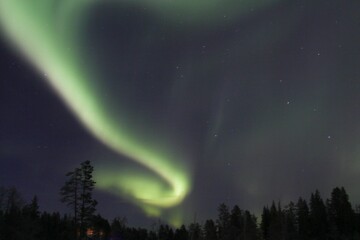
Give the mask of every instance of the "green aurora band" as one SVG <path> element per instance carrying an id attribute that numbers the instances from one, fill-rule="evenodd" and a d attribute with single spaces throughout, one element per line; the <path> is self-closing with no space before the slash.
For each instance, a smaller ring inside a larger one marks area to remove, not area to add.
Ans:
<path id="1" fill-rule="evenodd" d="M 114 0 L 110 1 L 82 0 L 0 0 L 0 20 L 3 36 L 10 44 L 43 74 L 46 81 L 61 98 L 66 105 L 88 132 L 108 147 L 119 154 L 135 161 L 153 173 L 152 175 L 108 168 L 99 168 L 96 175 L 97 186 L 101 189 L 121 196 L 130 200 L 141 208 L 150 216 L 160 216 L 163 209 L 175 206 L 181 203 L 191 190 L 191 172 L 184 159 L 180 154 L 171 154 L 165 153 L 158 147 L 142 144 L 140 139 L 124 121 L 113 116 L 112 112 L 101 99 L 100 94 L 92 80 L 93 76 L 88 69 L 86 60 L 82 57 L 79 49 L 81 45 L 81 36 L 86 17 L 90 9 L 98 4 L 112 4 L 120 7 L 131 4 L 146 8 L 153 12 L 154 17 L 163 17 L 169 22 L 183 21 L 190 26 L 200 24 L 210 26 L 226 16 L 234 18 L 243 15 L 278 1 L 274 0 L 175 0 L 171 1 L 165 0 Z M 172 222 L 180 223 L 180 219 L 176 219 Z"/>

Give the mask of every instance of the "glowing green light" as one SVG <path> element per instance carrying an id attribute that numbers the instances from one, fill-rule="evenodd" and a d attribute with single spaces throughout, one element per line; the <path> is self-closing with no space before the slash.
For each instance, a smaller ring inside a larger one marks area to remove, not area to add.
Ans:
<path id="1" fill-rule="evenodd" d="M 113 3 L 120 7 L 126 4 L 133 4 L 147 7 L 155 14 L 162 15 L 176 21 L 181 20 L 188 22 L 209 22 L 223 18 L 224 12 L 233 16 L 247 12 L 253 7 L 261 7 L 275 1 L 233 0 L 180 0 L 176 1 L 160 0 L 142 0 L 134 1 L 130 0 L 106 1 L 84 0 L 0 0 L 0 22 L 3 35 L 12 46 L 35 66 L 76 117 L 88 131 L 100 141 L 113 150 L 139 163 L 155 174 L 150 176 L 112 169 L 100 169 L 96 175 L 97 187 L 128 198 L 150 215 L 159 216 L 162 208 L 172 207 L 182 202 L 189 192 L 191 187 L 191 178 L 188 167 L 179 154 L 166 154 L 158 148 L 142 144 L 139 140 L 142 136 L 136 136 L 130 128 L 122 120 L 112 116 L 111 111 L 101 99 L 100 94 L 94 84 L 86 62 L 82 57 L 79 49 L 81 32 L 86 14 L 93 4 Z M 173 218 L 172 222 L 180 222 Z"/>
<path id="2" fill-rule="evenodd" d="M 137 140 L 120 120 L 114 118 L 100 100 L 83 61 L 76 50 L 79 43 L 76 42 L 75 26 L 80 26 L 73 24 L 85 9 L 81 4 L 89 1 L 64 1 L 55 7 L 55 1 L 43 0 L 1 0 L 0 5 L 1 26 L 10 43 L 14 46 L 42 72 L 49 83 L 88 131 L 111 149 L 138 162 L 155 173 L 158 177 L 139 176 L 125 172 L 106 170 L 100 170 L 96 176 L 99 187 L 117 193 L 125 195 L 134 201 L 150 215 L 160 215 L 160 208 L 170 207 L 180 203 L 188 193 L 190 189 L 190 178 L 188 169 L 183 163 L 182 159 L 177 159 L 173 156 L 162 155 L 160 150 L 139 144 Z M 165 181 L 167 187 L 163 187 Z"/>

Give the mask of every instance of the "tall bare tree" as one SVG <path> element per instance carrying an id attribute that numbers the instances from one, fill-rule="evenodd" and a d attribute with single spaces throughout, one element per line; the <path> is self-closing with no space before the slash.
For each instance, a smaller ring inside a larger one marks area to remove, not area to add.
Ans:
<path id="1" fill-rule="evenodd" d="M 72 209 L 74 216 L 74 221 L 76 228 L 77 233 L 81 238 L 85 233 L 86 228 L 90 226 L 92 218 L 96 210 L 97 201 L 93 199 L 92 194 L 94 187 L 96 182 L 92 179 L 93 167 L 89 161 L 81 162 L 80 168 L 76 168 L 72 171 L 68 172 L 66 175 L 68 179 L 63 186 L 60 191 L 61 197 L 61 201 L 65 203 Z"/>

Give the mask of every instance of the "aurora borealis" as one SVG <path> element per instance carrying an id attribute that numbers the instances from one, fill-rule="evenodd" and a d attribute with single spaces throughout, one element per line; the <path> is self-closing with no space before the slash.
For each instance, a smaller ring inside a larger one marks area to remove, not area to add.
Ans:
<path id="1" fill-rule="evenodd" d="M 37 1 L 38 5 L 28 1 L 3 1 L 1 7 L 4 27 L 5 31 L 25 55 L 45 74 L 45 78 L 60 96 L 82 124 L 98 139 L 110 148 L 142 164 L 159 175 L 160 180 L 152 178 L 127 174 L 124 179 L 125 174 L 119 171 L 115 173 L 104 170 L 98 171 L 97 183 L 99 188 L 115 190 L 125 192 L 125 196 L 133 197 L 148 214 L 160 215 L 156 207 L 169 207 L 178 204 L 186 195 L 189 190 L 188 176 L 182 166 L 182 162 L 175 168 L 170 160 L 158 153 L 149 146 L 144 146 L 138 143 L 131 134 L 127 132 L 120 120 L 114 121 L 112 116 L 105 110 L 91 84 L 90 79 L 82 69 L 78 59 L 74 54 L 78 46 L 70 40 L 73 36 L 68 36 L 70 29 L 62 30 L 78 19 L 71 18 L 72 13 L 79 3 L 73 4 L 65 1 L 62 5 L 54 9 L 54 3 L 47 1 Z M 165 181 L 170 186 L 165 186 L 160 181 Z M 53 14 L 60 17 L 53 20 Z M 31 29 L 31 33 L 25 31 Z M 77 12 L 73 15 L 81 14 Z M 35 17 L 33 12 L 37 13 Z M 17 18 L 10 17 L 17 16 Z"/>
<path id="2" fill-rule="evenodd" d="M 54 175 L 53 184 L 47 183 L 52 190 L 44 195 L 43 199 L 56 199 L 57 189 L 65 172 L 79 162 L 89 159 L 94 163 L 100 205 L 103 211 L 111 215 L 108 205 L 120 204 L 117 214 L 127 214 L 122 204 L 139 207 L 147 216 L 160 217 L 175 224 L 191 219 L 195 212 L 202 217 L 207 217 L 207 209 L 225 201 L 233 202 L 251 209 L 275 199 L 289 200 L 318 188 L 325 192 L 338 185 L 344 185 L 351 195 L 360 200 L 360 193 L 354 185 L 359 179 L 359 132 L 360 47 L 359 18 L 357 14 L 358 2 L 322 1 L 310 3 L 286 0 L 268 1 L 233 0 L 189 1 L 134 1 L 124 0 L 98 1 L 0 0 L 0 20 L 3 43 L 1 87 L 1 161 L 3 165 L 0 180 L 6 184 L 17 183 L 33 193 L 41 192 L 40 175 Z M 32 173 L 21 174 L 24 168 L 32 169 Z M 26 176 L 31 176 L 32 181 L 25 180 Z"/>

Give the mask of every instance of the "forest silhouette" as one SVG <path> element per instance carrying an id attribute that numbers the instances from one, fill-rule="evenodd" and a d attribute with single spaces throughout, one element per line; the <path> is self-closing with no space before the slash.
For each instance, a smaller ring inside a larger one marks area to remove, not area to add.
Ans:
<path id="1" fill-rule="evenodd" d="M 29 204 L 25 202 L 15 187 L 6 188 L 0 186 L 0 240 L 72 240 L 76 239 L 111 240 L 256 240 L 355 240 L 360 239 L 360 205 L 353 208 L 344 187 L 335 187 L 332 191 L 330 197 L 324 200 L 317 189 L 308 200 L 300 197 L 297 202 L 290 202 L 286 204 L 274 201 L 269 205 L 263 207 L 261 216 L 256 216 L 249 211 L 241 209 L 238 205 L 230 207 L 223 203 L 218 206 L 216 219 L 209 219 L 202 222 L 196 222 L 176 228 L 164 223 L 156 222 L 150 228 L 131 227 L 127 225 L 126 216 L 109 221 L 96 212 L 96 200 L 92 199 L 91 191 L 93 190 L 95 183 L 92 179 L 92 173 L 93 169 L 89 161 L 81 163 L 80 167 L 66 174 L 68 179 L 60 191 L 61 199 L 76 213 L 68 215 L 57 212 L 50 213 L 39 211 L 39 205 L 36 195 Z"/>

